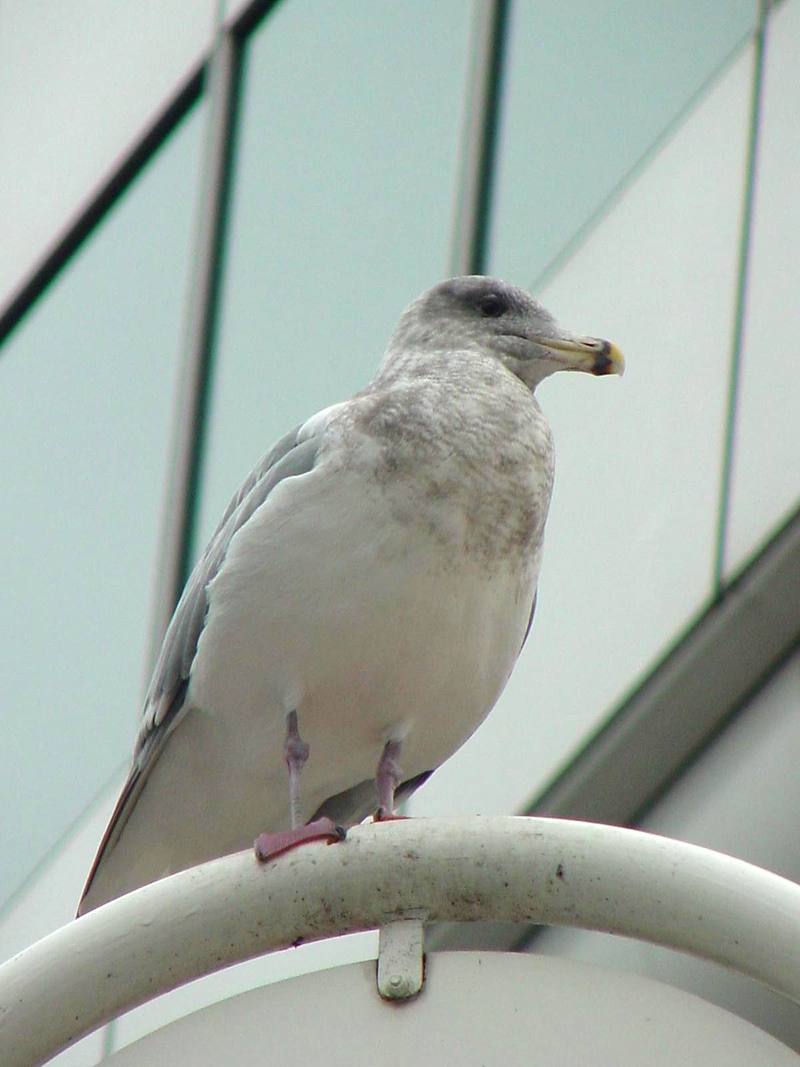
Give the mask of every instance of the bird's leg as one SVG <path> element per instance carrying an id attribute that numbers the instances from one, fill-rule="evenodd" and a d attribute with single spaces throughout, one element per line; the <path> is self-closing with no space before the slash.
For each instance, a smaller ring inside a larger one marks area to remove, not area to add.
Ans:
<path id="1" fill-rule="evenodd" d="M 402 773 L 398 762 L 402 746 L 402 742 L 398 740 L 388 740 L 385 745 L 377 767 L 376 782 L 378 808 L 375 818 L 378 821 L 397 818 L 394 814 L 394 799 L 395 791 L 402 781 Z"/>
<path id="2" fill-rule="evenodd" d="M 303 824 L 300 801 L 300 773 L 309 756 L 309 745 L 303 741 L 299 733 L 297 711 L 291 711 L 287 717 L 287 732 L 284 747 L 284 754 L 289 773 L 289 801 L 290 827 L 294 830 Z"/>
<path id="3" fill-rule="evenodd" d="M 323 840 L 332 843 L 343 840 L 346 834 L 344 828 L 333 823 L 330 818 L 323 817 L 303 826 L 300 798 L 300 773 L 309 756 L 309 746 L 302 738 L 299 732 L 297 711 L 291 711 L 287 717 L 287 732 L 284 744 L 284 754 L 289 774 L 289 798 L 290 830 L 260 834 L 255 842 L 256 858 L 263 862 L 308 841 Z"/>

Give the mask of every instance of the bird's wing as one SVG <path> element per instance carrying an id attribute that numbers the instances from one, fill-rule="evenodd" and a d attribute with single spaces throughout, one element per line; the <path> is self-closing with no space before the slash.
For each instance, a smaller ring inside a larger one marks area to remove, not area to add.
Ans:
<path id="1" fill-rule="evenodd" d="M 265 501 L 274 487 L 286 478 L 306 473 L 313 468 L 319 446 L 319 435 L 303 436 L 305 425 L 297 428 L 278 442 L 250 474 L 229 504 L 203 555 L 192 572 L 168 627 L 146 697 L 143 718 L 135 750 L 135 757 L 145 750 L 153 733 L 171 727 L 182 699 L 181 687 L 185 688 L 204 624 L 207 608 L 207 588 L 219 570 L 233 536 Z"/>
<path id="2" fill-rule="evenodd" d="M 206 618 L 208 587 L 219 570 L 234 535 L 251 517 L 282 480 L 310 472 L 315 465 L 324 431 L 332 415 L 341 405 L 335 405 L 322 411 L 280 439 L 249 475 L 229 504 L 203 555 L 194 568 L 168 627 L 147 694 L 131 769 L 99 847 L 82 896 L 86 896 L 104 854 L 116 843 L 166 739 L 178 724 L 187 709 L 185 699 L 191 667 Z"/>

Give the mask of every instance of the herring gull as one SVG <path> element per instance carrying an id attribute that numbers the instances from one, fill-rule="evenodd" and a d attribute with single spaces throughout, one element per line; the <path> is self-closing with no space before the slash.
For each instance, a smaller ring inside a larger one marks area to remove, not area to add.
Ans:
<path id="1" fill-rule="evenodd" d="M 470 736 L 498 700 L 528 635 L 533 613 L 555 462 L 550 428 L 533 394 L 541 380 L 559 370 L 622 374 L 621 353 L 608 341 L 569 334 L 524 290 L 481 275 L 446 280 L 421 295 L 403 314 L 374 379 L 361 392 L 318 413 L 278 441 L 237 492 L 190 578 L 167 631 L 148 692 L 130 773 L 107 828 L 80 903 L 79 914 L 165 875 L 255 844 L 262 859 L 306 838 L 335 839 L 371 812 L 390 817 L 397 802 L 409 795 Z"/>

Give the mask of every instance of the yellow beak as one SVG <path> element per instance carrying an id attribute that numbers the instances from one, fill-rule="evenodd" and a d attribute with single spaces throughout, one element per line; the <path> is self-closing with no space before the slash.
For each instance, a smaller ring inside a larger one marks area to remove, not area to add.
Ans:
<path id="1" fill-rule="evenodd" d="M 591 337 L 566 337 L 564 338 L 542 338 L 540 343 L 558 356 L 564 353 L 563 365 L 565 369 L 588 372 L 598 376 L 612 374 L 623 375 L 625 368 L 625 360 L 620 350 L 612 343 L 607 340 Z"/>

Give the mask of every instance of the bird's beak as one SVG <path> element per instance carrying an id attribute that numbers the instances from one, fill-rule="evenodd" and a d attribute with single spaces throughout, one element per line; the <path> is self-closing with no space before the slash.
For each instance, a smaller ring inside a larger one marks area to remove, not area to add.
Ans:
<path id="1" fill-rule="evenodd" d="M 581 337 L 563 336 L 561 337 L 544 337 L 537 339 L 537 343 L 549 350 L 564 369 L 588 372 L 595 375 L 624 374 L 625 360 L 620 350 L 612 343 L 607 340 L 591 337 Z"/>

